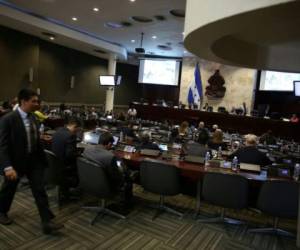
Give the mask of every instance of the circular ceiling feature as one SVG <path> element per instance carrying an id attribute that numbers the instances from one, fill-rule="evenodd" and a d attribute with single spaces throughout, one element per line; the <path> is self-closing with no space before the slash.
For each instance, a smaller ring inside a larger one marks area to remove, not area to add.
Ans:
<path id="1" fill-rule="evenodd" d="M 185 16 L 185 10 L 179 9 L 174 9 L 170 11 L 170 15 L 171 14 L 176 17 L 184 18 Z"/>
<path id="2" fill-rule="evenodd" d="M 148 23 L 154 21 L 152 19 L 144 16 L 132 16 L 131 18 L 135 21 L 137 22 Z"/>
<path id="3" fill-rule="evenodd" d="M 166 19 L 166 17 L 162 15 L 156 15 L 154 16 L 156 20 L 161 21 L 165 21 Z"/>
<path id="4" fill-rule="evenodd" d="M 169 51 L 172 50 L 172 47 L 165 45 L 157 45 L 157 47 L 161 50 Z"/>
<path id="5" fill-rule="evenodd" d="M 279 4 L 273 4 L 269 6 L 256 6 L 252 9 L 248 6 L 250 10 L 242 12 L 230 13 L 223 14 L 222 18 L 215 19 L 208 23 L 189 23 L 189 13 L 187 13 L 186 21 L 190 24 L 186 26 L 194 28 L 190 30 L 186 30 L 186 36 L 184 42 L 186 49 L 200 58 L 228 65 L 235 65 L 235 66 L 275 71 L 300 72 L 300 38 L 299 31 L 300 21 L 299 17 L 300 1 L 292 1 Z M 196 9 L 198 1 L 194 0 L 195 5 L 187 9 Z M 211 4 L 211 10 L 215 6 Z M 239 0 L 240 4 L 245 1 Z M 255 3 L 260 4 L 260 0 Z"/>
<path id="6" fill-rule="evenodd" d="M 102 54 L 106 54 L 106 51 L 98 49 L 94 49 L 94 52 Z"/>
<path id="7" fill-rule="evenodd" d="M 105 27 L 115 29 L 119 29 L 124 27 L 124 25 L 120 22 L 106 22 L 104 25 Z"/>
<path id="8" fill-rule="evenodd" d="M 42 32 L 43 35 L 51 37 L 56 37 L 56 35 L 52 34 L 54 33 L 46 32 Z"/>

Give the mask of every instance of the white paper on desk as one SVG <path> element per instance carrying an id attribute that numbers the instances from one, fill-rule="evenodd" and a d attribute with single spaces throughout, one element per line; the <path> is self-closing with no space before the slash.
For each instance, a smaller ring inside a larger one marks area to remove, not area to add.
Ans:
<path id="1" fill-rule="evenodd" d="M 175 149 L 181 149 L 181 144 L 175 143 L 173 143 L 172 148 Z"/>

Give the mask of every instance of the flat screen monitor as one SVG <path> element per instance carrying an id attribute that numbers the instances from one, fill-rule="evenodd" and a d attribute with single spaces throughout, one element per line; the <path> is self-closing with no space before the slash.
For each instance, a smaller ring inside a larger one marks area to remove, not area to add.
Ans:
<path id="1" fill-rule="evenodd" d="M 294 81 L 294 90 L 295 96 L 300 97 L 300 81 Z"/>
<path id="2" fill-rule="evenodd" d="M 139 80 L 138 78 L 139 83 L 150 84 L 165 85 L 174 86 L 178 86 L 179 82 L 179 76 L 180 66 L 181 62 L 179 60 L 169 59 L 141 59 L 140 61 L 139 72 Z"/>
<path id="3" fill-rule="evenodd" d="M 85 132 L 83 138 L 83 142 L 88 144 L 92 144 L 95 145 L 99 143 L 100 134 L 99 133 L 91 132 Z"/>
<path id="4" fill-rule="evenodd" d="M 114 86 L 115 84 L 115 76 L 111 75 L 102 75 L 104 76 L 99 76 L 100 84 L 102 86 Z"/>
<path id="5" fill-rule="evenodd" d="M 119 138 L 120 137 L 114 136 L 113 137 L 114 140 L 113 145 L 116 146 L 118 144 Z"/>
<path id="6" fill-rule="evenodd" d="M 122 76 L 120 75 L 116 76 L 115 75 L 116 80 L 116 84 L 117 86 L 121 84 Z"/>
<path id="7" fill-rule="evenodd" d="M 121 84 L 122 78 L 122 76 L 120 75 L 115 76 L 113 75 L 101 75 L 103 76 L 99 76 L 100 85 L 103 86 L 113 86 L 117 85 L 117 86 Z"/>
<path id="8" fill-rule="evenodd" d="M 300 73 L 289 73 L 285 72 L 269 71 L 262 71 L 261 74 L 259 88 L 260 91 L 282 91 L 293 92 L 294 90 L 294 82 L 298 80 L 300 81 Z"/>

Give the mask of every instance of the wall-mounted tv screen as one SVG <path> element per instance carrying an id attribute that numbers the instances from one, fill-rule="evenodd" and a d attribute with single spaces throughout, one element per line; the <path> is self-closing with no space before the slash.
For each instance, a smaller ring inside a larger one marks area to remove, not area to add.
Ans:
<path id="1" fill-rule="evenodd" d="M 121 79 L 123 78 L 119 75 L 117 76 L 111 75 L 101 75 L 103 76 L 99 76 L 100 85 L 103 86 L 111 86 L 120 85 L 121 83 Z"/>
<path id="2" fill-rule="evenodd" d="M 294 90 L 295 96 L 300 97 L 300 81 L 294 81 Z"/>
<path id="3" fill-rule="evenodd" d="M 152 84 L 165 85 L 178 86 L 179 82 L 179 76 L 180 66 L 181 62 L 179 60 L 171 59 L 150 59 L 145 58 L 140 60 L 139 73 L 139 80 L 138 78 L 139 83 Z"/>
<path id="4" fill-rule="evenodd" d="M 260 83 L 259 88 L 260 91 L 284 91 L 293 92 L 294 90 L 294 81 L 300 80 L 300 73 L 291 73 L 272 71 L 261 71 Z"/>

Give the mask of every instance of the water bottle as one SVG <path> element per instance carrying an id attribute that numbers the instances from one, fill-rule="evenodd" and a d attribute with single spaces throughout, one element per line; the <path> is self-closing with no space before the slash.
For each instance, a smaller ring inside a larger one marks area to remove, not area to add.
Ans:
<path id="1" fill-rule="evenodd" d="M 43 122 L 40 126 L 39 130 L 40 134 L 44 134 L 44 132 L 45 128 Z"/>
<path id="2" fill-rule="evenodd" d="M 232 171 L 237 171 L 238 169 L 238 160 L 237 156 L 234 156 L 233 160 L 232 161 L 231 167 Z"/>
<path id="3" fill-rule="evenodd" d="M 296 165 L 295 163 L 294 170 L 293 179 L 296 181 L 298 181 L 300 172 L 300 165 L 298 162 Z"/>
<path id="4" fill-rule="evenodd" d="M 205 166 L 209 166 L 209 161 L 211 157 L 210 154 L 210 152 L 207 152 L 205 158 Z"/>
<path id="5" fill-rule="evenodd" d="M 124 135 L 122 130 L 120 133 L 120 142 L 123 142 L 124 140 Z"/>
<path id="6" fill-rule="evenodd" d="M 217 154 L 217 158 L 220 159 L 222 159 L 222 148 L 223 147 L 219 146 Z"/>

